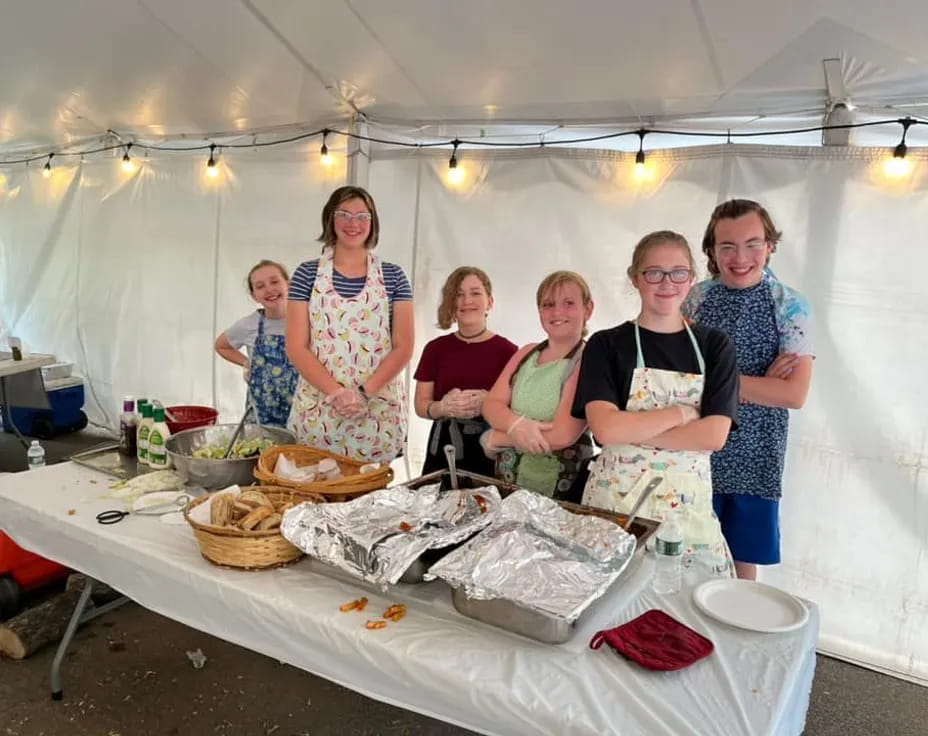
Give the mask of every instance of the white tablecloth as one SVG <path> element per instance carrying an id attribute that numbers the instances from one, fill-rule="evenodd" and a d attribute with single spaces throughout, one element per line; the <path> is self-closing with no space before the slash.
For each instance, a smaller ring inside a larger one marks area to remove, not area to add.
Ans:
<path id="1" fill-rule="evenodd" d="M 0 477 L 0 527 L 24 547 L 102 580 L 151 610 L 218 637 L 291 664 L 379 700 L 489 734 L 590 734 L 716 734 L 723 736 L 802 733 L 814 671 L 819 615 L 812 603 L 809 623 L 800 630 L 779 634 L 760 634 L 730 628 L 697 612 L 689 594 L 692 580 L 678 596 L 657 597 L 647 585 L 652 561 L 640 563 L 617 590 L 601 601 L 568 644 L 541 644 L 459 615 L 451 606 L 449 589 L 440 582 L 417 586 L 398 586 L 386 595 L 316 572 L 317 564 L 306 559 L 288 568 L 255 572 L 221 569 L 202 559 L 190 528 L 163 524 L 157 517 L 131 517 L 109 527 L 95 523 L 97 512 L 120 505 L 106 497 L 111 479 L 92 470 L 67 463 Z M 586 647 L 594 632 L 626 621 L 655 606 L 709 637 L 717 647 L 710 657 L 680 672 L 649 672 L 615 654 L 606 646 L 595 652 Z M 382 630 L 367 630 L 363 624 L 397 601 L 408 604 L 408 617 Z M 370 600 L 367 612 L 340 613 L 339 605 L 364 593 Z"/>

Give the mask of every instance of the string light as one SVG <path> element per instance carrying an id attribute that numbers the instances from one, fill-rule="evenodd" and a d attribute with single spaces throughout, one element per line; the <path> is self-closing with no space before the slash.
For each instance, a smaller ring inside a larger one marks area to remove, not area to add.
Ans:
<path id="1" fill-rule="evenodd" d="M 214 143 L 193 146 L 157 145 L 143 145 L 147 158 L 149 151 L 188 153 L 209 148 L 208 174 L 211 178 L 219 176 L 215 149 L 241 149 L 283 145 L 322 136 L 320 152 L 324 164 L 328 153 L 327 134 L 335 134 L 353 139 L 391 146 L 414 148 L 418 150 L 452 145 L 454 149 L 449 162 L 449 174 L 455 179 L 463 178 L 464 173 L 451 174 L 451 170 L 458 169 L 456 152 L 459 145 L 471 145 L 484 148 L 504 148 L 515 149 L 575 145 L 599 142 L 637 135 L 639 139 L 639 148 L 636 157 L 636 170 L 648 169 L 643 146 L 644 135 L 648 134 L 713 139 L 724 138 L 727 143 L 734 143 L 736 138 L 751 139 L 776 135 L 787 136 L 819 132 L 836 127 L 853 129 L 901 123 L 904 129 L 902 140 L 894 152 L 895 163 L 890 163 L 888 169 L 909 171 L 912 163 L 904 158 L 907 151 L 905 140 L 907 129 L 913 125 L 925 125 L 928 121 L 907 118 L 877 120 L 836 126 L 820 125 L 782 130 L 731 132 L 661 129 L 616 131 L 599 135 L 540 142 L 498 141 L 481 138 L 477 140 L 458 139 L 441 141 L 422 142 L 374 137 L 351 132 L 325 128 L 274 140 L 258 141 L 254 132 L 250 143 L 224 143 L 221 147 Z M 52 156 L 84 156 L 125 148 L 123 163 L 129 154 L 129 144 L 103 142 L 99 147 L 79 151 L 61 150 L 48 153 L 38 153 L 22 158 L 0 160 L 0 167 L 27 164 L 47 158 L 43 171 L 43 176 L 50 177 Z M 654 174 L 648 170 L 648 178 Z"/>
<path id="2" fill-rule="evenodd" d="M 902 137 L 899 144 L 895 148 L 893 152 L 893 156 L 885 161 L 883 166 L 884 172 L 889 178 L 901 178 L 907 175 L 911 172 L 912 166 L 911 162 L 905 158 L 907 152 L 906 137 L 909 128 L 915 121 L 909 117 L 898 121 L 903 127 Z"/>
<path id="3" fill-rule="evenodd" d="M 328 129 L 324 129 L 322 133 L 322 143 L 320 149 L 320 161 L 323 166 L 330 167 L 334 162 L 333 157 L 329 154 L 326 142 L 327 137 L 330 131 Z"/>
<path id="4" fill-rule="evenodd" d="M 462 183 L 465 177 L 464 169 L 459 167 L 456 155 L 457 150 L 461 142 L 460 140 L 456 139 L 452 141 L 453 149 L 448 164 L 448 181 L 453 185 L 458 185 Z"/>
<path id="5" fill-rule="evenodd" d="M 129 152 L 133 144 L 129 142 L 126 146 L 125 152 L 122 158 L 121 167 L 123 172 L 130 174 L 134 173 L 136 169 L 136 165 L 131 159 Z"/>
<path id="6" fill-rule="evenodd" d="M 206 175 L 211 178 L 217 178 L 219 174 L 218 168 L 214 156 L 216 145 L 214 144 L 210 144 L 210 155 L 206 167 Z"/>
<path id="7" fill-rule="evenodd" d="M 55 153 L 49 153 L 48 159 L 43 168 L 42 176 L 47 179 L 51 176 L 51 161 Z"/>

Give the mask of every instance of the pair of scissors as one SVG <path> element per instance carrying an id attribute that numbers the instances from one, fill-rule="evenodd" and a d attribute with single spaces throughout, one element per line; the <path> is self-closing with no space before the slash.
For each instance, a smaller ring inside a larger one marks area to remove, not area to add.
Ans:
<path id="1" fill-rule="evenodd" d="M 137 510 L 127 511 L 113 509 L 101 512 L 96 515 L 96 522 L 107 525 L 117 523 L 126 517 L 135 514 L 144 514 L 157 515 L 173 511 L 183 509 L 190 501 L 192 497 L 187 494 L 182 494 L 170 502 L 162 503 L 143 507 Z"/>

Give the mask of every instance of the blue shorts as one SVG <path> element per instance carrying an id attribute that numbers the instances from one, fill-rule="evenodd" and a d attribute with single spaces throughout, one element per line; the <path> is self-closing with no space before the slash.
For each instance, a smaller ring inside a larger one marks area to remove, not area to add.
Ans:
<path id="1" fill-rule="evenodd" d="M 723 534 L 730 548 L 734 560 L 740 562 L 767 565 L 780 563 L 780 535 L 778 515 L 779 500 L 744 494 L 713 494 L 713 507 L 720 522 Z"/>

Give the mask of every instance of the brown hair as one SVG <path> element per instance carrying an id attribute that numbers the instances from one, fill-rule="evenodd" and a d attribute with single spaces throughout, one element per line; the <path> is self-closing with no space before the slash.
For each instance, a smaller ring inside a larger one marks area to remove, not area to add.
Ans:
<path id="1" fill-rule="evenodd" d="M 246 278 L 246 283 L 250 294 L 254 294 L 254 290 L 252 282 L 252 277 L 255 272 L 261 268 L 268 266 L 276 267 L 279 271 L 285 281 L 289 281 L 289 275 L 287 270 L 281 263 L 266 259 L 262 259 L 250 269 Z"/>
<path id="2" fill-rule="evenodd" d="M 712 213 L 703 238 L 702 249 L 707 258 L 707 266 L 709 273 L 713 276 L 719 276 L 719 268 L 714 254 L 715 240 L 715 228 L 720 220 L 727 219 L 737 219 L 751 213 L 757 213 L 762 223 L 766 242 L 771 246 L 771 252 L 775 252 L 777 243 L 782 239 L 782 232 L 777 229 L 770 215 L 765 208 L 756 201 L 745 199 L 732 199 L 718 205 Z"/>
<path id="3" fill-rule="evenodd" d="M 561 270 L 549 274 L 540 284 L 536 292 L 536 306 L 541 309 L 543 299 L 548 295 L 567 284 L 574 284 L 579 288 L 584 306 L 592 305 L 592 297 L 588 282 L 579 274 L 573 271 Z M 581 335 L 585 338 L 589 332 L 585 324 Z"/>
<path id="4" fill-rule="evenodd" d="M 639 273 L 643 262 L 648 252 L 654 247 L 665 244 L 675 245 L 685 252 L 691 269 L 695 277 L 696 266 L 689 243 L 683 235 L 670 230 L 663 230 L 650 233 L 642 238 L 635 247 L 632 258 L 632 262 L 627 271 L 628 277 L 634 281 L 634 277 Z"/>
<path id="5" fill-rule="evenodd" d="M 337 188 L 333 191 L 323 208 L 321 216 L 322 232 L 317 240 L 325 245 L 322 247 L 334 247 L 337 239 L 334 226 L 334 214 L 340 205 L 351 199 L 359 199 L 363 201 L 371 216 L 369 236 L 365 242 L 365 247 L 369 249 L 376 247 L 379 236 L 379 218 L 373 198 L 364 188 L 348 185 Z"/>
<path id="6" fill-rule="evenodd" d="M 448 276 L 442 288 L 441 299 L 437 314 L 438 326 L 442 329 L 448 329 L 455 321 L 457 294 L 461 284 L 466 277 L 473 275 L 481 281 L 488 296 L 492 298 L 492 285 L 487 273 L 478 267 L 464 266 L 456 269 Z"/>

